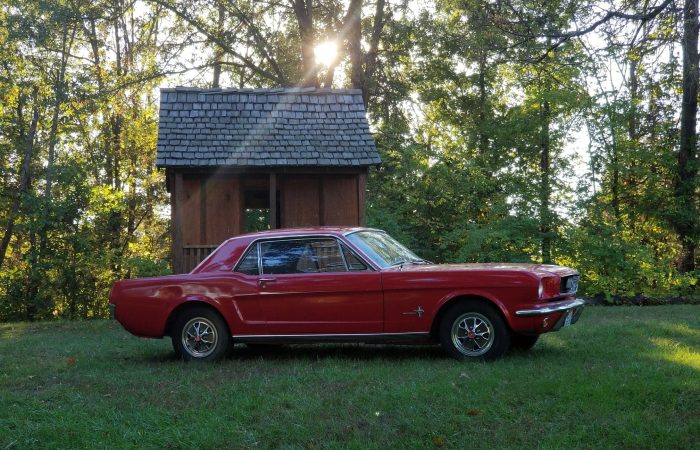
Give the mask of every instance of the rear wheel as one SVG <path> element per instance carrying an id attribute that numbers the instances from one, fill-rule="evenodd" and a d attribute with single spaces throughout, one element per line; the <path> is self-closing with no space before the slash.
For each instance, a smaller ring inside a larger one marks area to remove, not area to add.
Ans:
<path id="1" fill-rule="evenodd" d="M 222 318 L 215 312 L 208 308 L 198 307 L 185 310 L 178 316 L 174 324 L 171 340 L 176 354 L 184 360 L 211 361 L 217 360 L 226 355 L 231 340 L 228 328 Z"/>
<path id="2" fill-rule="evenodd" d="M 457 359 L 491 360 L 502 356 L 508 349 L 510 345 L 510 334 L 499 312 L 492 306 L 484 303 L 470 302 L 456 304 L 444 315 L 440 325 L 440 341 L 445 352 L 450 356 Z"/>
<path id="3" fill-rule="evenodd" d="M 513 333 L 511 336 L 511 349 L 518 351 L 526 351 L 531 349 L 537 342 L 539 338 L 539 335 L 524 335 Z"/>

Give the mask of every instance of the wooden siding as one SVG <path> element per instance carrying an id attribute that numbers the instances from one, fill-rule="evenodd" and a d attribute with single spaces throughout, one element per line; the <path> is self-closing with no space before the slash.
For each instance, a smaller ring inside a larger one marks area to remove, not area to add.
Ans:
<path id="1" fill-rule="evenodd" d="M 279 194 L 279 222 L 282 227 L 293 227 L 327 225 L 364 225 L 365 172 L 350 173 L 317 171 L 309 170 L 308 174 L 294 170 L 265 174 L 258 172 L 249 173 L 218 171 L 214 174 L 193 170 L 185 172 L 174 170 L 168 174 L 171 195 L 173 248 L 172 253 L 173 269 L 175 273 L 189 272 L 225 239 L 244 232 L 245 207 L 264 208 L 276 204 L 275 187 Z M 271 211 L 271 221 L 275 217 Z"/>
<path id="2" fill-rule="evenodd" d="M 242 193 L 240 187 L 240 180 L 236 178 L 228 178 L 219 177 L 209 179 L 206 183 L 205 224 L 205 234 L 201 240 L 200 244 L 218 244 L 231 237 L 242 233 Z"/>
<path id="3" fill-rule="evenodd" d="M 198 177 L 183 176 L 183 189 L 182 224 L 183 246 L 205 244 L 201 240 L 201 187 L 202 179 Z"/>
<path id="4" fill-rule="evenodd" d="M 323 225 L 359 225 L 358 192 L 358 175 L 330 175 L 323 177 L 322 190 L 322 197 Z"/>
<path id="5" fill-rule="evenodd" d="M 281 212 L 282 218 L 281 222 L 283 227 L 294 227 L 320 225 L 321 216 L 320 209 L 320 179 L 315 176 L 284 176 L 281 181 L 281 199 L 282 205 Z"/>

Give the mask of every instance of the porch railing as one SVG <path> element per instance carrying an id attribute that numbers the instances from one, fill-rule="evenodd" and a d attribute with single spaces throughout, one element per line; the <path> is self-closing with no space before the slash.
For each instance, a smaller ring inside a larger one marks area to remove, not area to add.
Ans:
<path id="1" fill-rule="evenodd" d="M 185 245 L 183 248 L 183 258 L 182 260 L 183 268 L 182 272 L 186 273 L 191 271 L 215 249 L 219 246 L 217 245 Z"/>

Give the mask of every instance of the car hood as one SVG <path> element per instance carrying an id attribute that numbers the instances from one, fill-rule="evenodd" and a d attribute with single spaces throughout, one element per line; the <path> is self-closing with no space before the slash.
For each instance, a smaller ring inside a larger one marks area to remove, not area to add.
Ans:
<path id="1" fill-rule="evenodd" d="M 564 276 L 577 273 L 571 268 L 561 266 L 529 263 L 462 263 L 460 264 L 406 264 L 402 266 L 393 267 L 388 270 L 397 270 L 406 272 L 410 271 L 415 272 L 445 272 L 462 271 L 509 272 L 526 272 L 536 274 L 540 276 L 552 276 L 550 275 Z"/>

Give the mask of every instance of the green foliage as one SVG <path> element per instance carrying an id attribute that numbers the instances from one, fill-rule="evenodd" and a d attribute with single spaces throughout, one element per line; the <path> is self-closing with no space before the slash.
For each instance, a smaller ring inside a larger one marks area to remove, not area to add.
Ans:
<path id="1" fill-rule="evenodd" d="M 689 229 L 697 248 L 700 243 L 698 176 L 689 178 L 678 201 L 678 114 L 683 83 L 679 56 L 672 46 L 682 44 L 680 14 L 671 7 L 642 23 L 617 18 L 601 24 L 596 39 L 558 39 L 566 30 L 581 29 L 600 18 L 601 9 L 642 15 L 643 5 L 605 2 L 442 0 L 434 2 L 362 2 L 360 60 L 369 121 L 384 162 L 370 172 L 367 197 L 367 224 L 386 230 L 425 258 L 439 262 L 551 262 L 572 266 L 582 272 L 582 293 L 614 299 L 644 296 L 698 298 L 698 272 L 681 273 L 677 268 L 687 238 L 681 242 L 679 228 Z M 163 171 L 155 169 L 158 117 L 156 87 L 183 84 L 207 86 L 215 60 L 221 57 L 221 86 L 272 87 L 317 81 L 325 87 L 351 87 L 347 1 L 315 1 L 310 34 L 317 42 L 337 39 L 340 53 L 336 66 L 321 69 L 304 80 L 299 16 L 286 3 L 213 1 L 165 0 L 150 2 L 0 0 L 0 239 L 7 237 L 0 269 L 0 320 L 105 317 L 110 285 L 119 278 L 168 274 L 170 213 Z M 247 230 L 266 228 L 265 211 L 247 216 Z"/>
<path id="2" fill-rule="evenodd" d="M 253 208 L 244 210 L 244 232 L 252 232 L 261 231 L 269 229 L 270 217 L 270 210 L 262 208 Z"/>
<path id="3" fill-rule="evenodd" d="M 0 223 L 3 235 L 10 237 L 0 269 L 0 320 L 18 319 L 35 320 L 59 317 L 80 318 L 106 317 L 107 313 L 107 295 L 113 282 L 119 278 L 167 273 L 168 238 L 163 175 L 154 169 L 157 116 L 150 93 L 157 79 L 148 78 L 157 51 L 146 34 L 138 34 L 153 25 L 146 16 L 127 23 L 124 15 L 102 20 L 99 11 L 86 2 L 19 2 L 0 2 L 0 19 L 3 23 L 0 39 L 4 41 L 0 74 L 0 94 L 4 100 L 0 112 L 0 122 L 7 125 L 0 134 L 0 151 L 4 152 L 0 190 Z M 106 62 L 114 59 L 116 48 L 103 45 L 118 24 L 121 32 L 131 26 L 133 32 L 128 43 L 118 38 L 119 67 Z M 21 163 L 28 153 L 30 164 L 24 168 Z M 31 127 L 36 127 L 35 139 L 29 140 Z M 65 77 L 60 77 L 62 60 L 65 64 Z M 23 188 L 21 182 L 24 173 L 28 182 Z M 14 54 L 3 52 L 7 48 L 13 49 Z"/>
<path id="4" fill-rule="evenodd" d="M 539 26 L 551 34 L 573 27 L 571 19 L 588 20 L 590 8 L 550 2 L 544 12 L 541 6 L 518 1 L 509 9 L 485 6 L 482 2 L 440 2 L 434 10 L 389 30 L 388 65 L 409 77 L 400 95 L 377 97 L 370 104 L 370 112 L 381 118 L 377 141 L 385 162 L 370 177 L 368 220 L 372 225 L 388 229 L 424 257 L 438 261 L 543 261 L 544 239 L 549 240 L 552 262 L 578 268 L 582 274 L 582 294 L 614 299 L 644 296 L 659 299 L 697 297 L 697 272 L 679 273 L 676 268 L 680 246 L 672 223 L 684 214 L 672 202 L 677 157 L 670 149 L 677 147 L 677 112 L 680 81 L 677 60 L 655 66 L 638 65 L 636 81 L 616 91 L 603 90 L 608 65 L 645 61 L 655 51 L 645 36 L 626 54 L 617 54 L 613 43 L 604 56 L 595 55 L 579 41 L 570 40 L 551 51 L 554 38 L 536 38 Z M 583 171 L 567 150 L 571 134 L 585 125 L 589 134 L 589 171 Z M 653 26 L 644 29 L 650 38 L 678 39 L 678 35 L 668 32 L 669 17 L 663 16 L 657 32 Z M 542 168 L 543 145 L 547 144 L 548 172 Z M 416 42 L 414 49 L 406 49 L 405 42 Z M 572 182 L 574 168 L 579 182 Z"/>
<path id="5" fill-rule="evenodd" d="M 125 266 L 128 273 L 134 278 L 147 277 L 152 277 L 172 274 L 172 271 L 169 265 L 170 264 L 169 260 L 164 259 L 158 260 L 140 256 L 135 256 L 127 259 L 125 262 Z"/>

